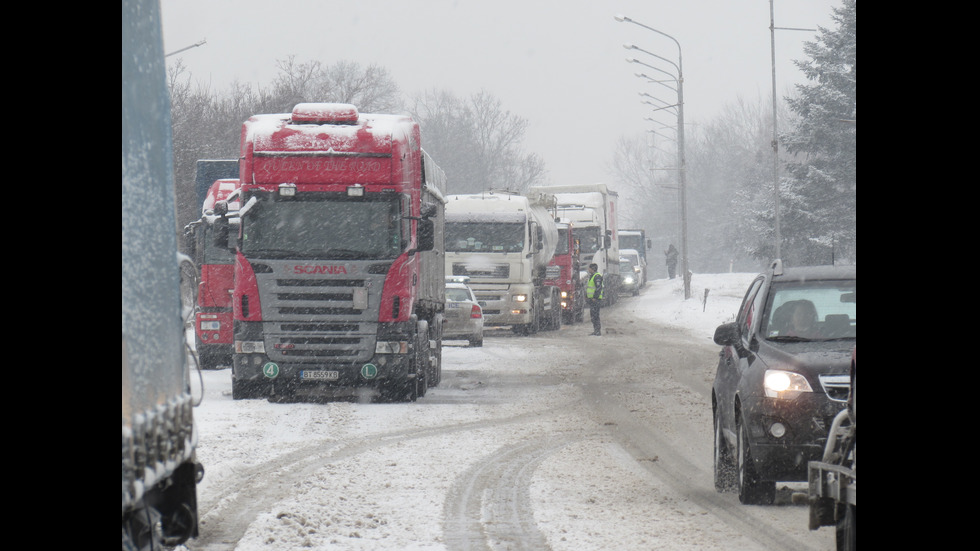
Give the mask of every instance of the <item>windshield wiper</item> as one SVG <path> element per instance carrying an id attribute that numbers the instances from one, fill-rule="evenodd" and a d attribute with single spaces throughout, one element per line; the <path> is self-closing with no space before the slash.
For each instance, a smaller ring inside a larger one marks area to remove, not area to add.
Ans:
<path id="1" fill-rule="evenodd" d="M 816 340 L 822 340 L 803 337 L 793 336 L 774 336 L 772 337 L 768 337 L 767 340 L 777 342 L 810 342 Z"/>

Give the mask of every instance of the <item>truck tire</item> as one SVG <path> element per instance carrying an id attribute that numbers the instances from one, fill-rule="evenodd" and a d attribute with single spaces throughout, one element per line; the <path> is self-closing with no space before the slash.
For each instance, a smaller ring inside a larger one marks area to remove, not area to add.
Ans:
<path id="1" fill-rule="evenodd" d="M 560 291 L 556 289 L 552 294 L 552 325 L 551 329 L 557 331 L 561 329 L 563 320 L 563 313 L 561 307 Z"/>
<path id="2" fill-rule="evenodd" d="M 738 424 L 737 479 L 737 485 L 739 501 L 743 504 L 752 505 L 764 505 L 773 503 L 775 495 L 775 481 L 760 480 L 752 461 L 751 453 L 747 441 L 747 430 L 744 420 Z"/>
<path id="3" fill-rule="evenodd" d="M 474 338 L 469 340 L 469 343 L 471 347 L 482 347 L 483 345 L 483 337 L 481 336 L 478 338 Z"/>
<path id="4" fill-rule="evenodd" d="M 856 551 L 856 506 L 851 504 L 845 504 L 845 511 L 841 518 L 838 522 L 836 528 L 836 547 L 837 551 Z"/>
<path id="5" fill-rule="evenodd" d="M 714 453 L 713 457 L 714 471 L 714 483 L 716 491 L 721 492 L 728 492 L 736 489 L 736 466 L 730 450 L 723 436 L 719 414 L 716 410 L 713 416 L 714 420 Z"/>
<path id="6" fill-rule="evenodd" d="M 417 322 L 417 327 L 416 338 L 417 342 L 415 358 L 415 396 L 410 401 L 415 401 L 419 398 L 424 397 L 427 392 L 428 386 L 428 379 L 431 368 L 429 338 L 428 322 L 423 320 Z"/>
<path id="7" fill-rule="evenodd" d="M 253 385 L 246 381 L 241 381 L 233 377 L 232 380 L 232 394 L 233 400 L 251 399 L 260 397 L 258 392 L 255 389 Z"/>

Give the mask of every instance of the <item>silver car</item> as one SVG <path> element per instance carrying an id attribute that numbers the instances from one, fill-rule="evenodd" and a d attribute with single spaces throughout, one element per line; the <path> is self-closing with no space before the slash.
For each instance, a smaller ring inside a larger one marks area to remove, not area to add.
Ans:
<path id="1" fill-rule="evenodd" d="M 483 319 L 482 308 L 469 286 L 464 282 L 451 278 L 447 278 L 445 291 L 446 295 L 446 308 L 444 313 L 443 340 L 468 340 L 472 347 L 481 347 L 483 343 Z"/>

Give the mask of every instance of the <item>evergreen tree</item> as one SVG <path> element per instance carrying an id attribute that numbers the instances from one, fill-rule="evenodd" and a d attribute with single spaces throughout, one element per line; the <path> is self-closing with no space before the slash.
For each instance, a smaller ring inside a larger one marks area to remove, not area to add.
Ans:
<path id="1" fill-rule="evenodd" d="M 836 29 L 819 28 L 817 41 L 804 44 L 809 60 L 795 62 L 811 83 L 797 86 L 799 97 L 786 99 L 799 120 L 792 131 L 783 137 L 786 148 L 801 160 L 786 165 L 790 177 L 781 184 L 781 231 L 783 239 L 783 258 L 795 264 L 826 264 L 832 261 L 856 263 L 856 0 L 843 0 L 841 8 L 834 8 L 834 20 L 838 25 Z"/>

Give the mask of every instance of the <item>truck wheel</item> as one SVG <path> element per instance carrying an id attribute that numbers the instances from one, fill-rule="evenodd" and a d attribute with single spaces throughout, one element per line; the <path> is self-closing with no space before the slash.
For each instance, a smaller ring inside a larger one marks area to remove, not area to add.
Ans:
<path id="1" fill-rule="evenodd" d="M 198 352 L 199 365 L 201 369 L 208 370 L 217 369 L 217 358 L 213 355 L 201 352 Z"/>
<path id="2" fill-rule="evenodd" d="M 425 396 L 428 386 L 428 377 L 431 370 L 428 324 L 425 320 L 417 322 L 417 342 L 415 360 L 415 396 L 410 401 L 415 401 L 419 398 Z"/>
<path id="3" fill-rule="evenodd" d="M 736 486 L 736 471 L 735 464 L 730 450 L 723 436 L 719 414 L 716 409 L 714 416 L 714 453 L 713 457 L 714 469 L 714 483 L 715 487 L 718 492 L 726 492 L 734 490 Z"/>
<path id="4" fill-rule="evenodd" d="M 534 301 L 534 304 L 532 306 L 532 320 L 530 324 L 528 330 L 529 334 L 537 334 L 541 327 L 541 320 L 542 312 L 539 305 L 539 301 Z"/>
<path id="5" fill-rule="evenodd" d="M 232 394 L 233 400 L 249 399 L 257 397 L 253 387 L 245 381 L 241 381 L 233 377 L 232 382 Z"/>
<path id="6" fill-rule="evenodd" d="M 472 339 L 470 339 L 469 343 L 471 347 L 482 347 L 483 345 L 483 340 L 482 335 L 481 337 Z"/>
<path id="7" fill-rule="evenodd" d="M 744 504 L 757 505 L 771 504 L 775 496 L 775 481 L 760 480 L 753 464 L 747 438 L 747 431 L 744 420 L 738 425 L 738 442 L 737 483 L 739 501 Z"/>
<path id="8" fill-rule="evenodd" d="M 843 516 L 838 522 L 836 528 L 836 547 L 837 551 L 854 551 L 856 548 L 856 506 L 851 504 L 845 504 L 846 509 Z"/>
<path id="9" fill-rule="evenodd" d="M 434 319 L 434 324 L 432 330 L 435 334 L 433 335 L 436 342 L 436 348 L 434 356 L 434 365 L 431 378 L 429 382 L 431 387 L 436 387 L 441 383 L 442 371 L 442 331 L 444 326 L 444 322 L 442 314 L 437 314 Z"/>

